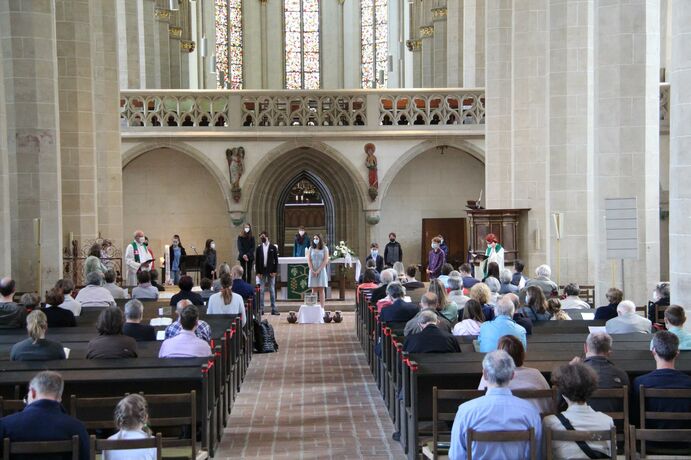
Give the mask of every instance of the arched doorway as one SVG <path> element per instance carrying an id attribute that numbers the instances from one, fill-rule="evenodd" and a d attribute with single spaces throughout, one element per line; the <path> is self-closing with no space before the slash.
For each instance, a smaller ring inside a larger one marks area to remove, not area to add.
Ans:
<path id="1" fill-rule="evenodd" d="M 321 233 L 327 241 L 334 242 L 335 225 L 334 200 L 330 190 L 321 178 L 310 171 L 302 171 L 289 182 L 279 197 L 277 213 L 278 217 L 278 231 L 276 242 L 279 246 L 280 253 L 284 256 L 291 256 L 293 252 L 293 243 L 292 236 L 296 234 L 299 227 L 303 226 L 312 233 Z"/>
<path id="2" fill-rule="evenodd" d="M 324 203 L 325 229 L 325 239 L 330 246 L 341 240 L 347 241 L 350 246 L 358 255 L 363 254 L 362 250 L 365 246 L 365 227 L 360 188 L 351 173 L 336 160 L 329 155 L 312 147 L 304 146 L 287 151 L 274 158 L 257 174 L 256 179 L 249 182 L 252 186 L 248 197 L 248 219 L 257 231 L 267 230 L 275 243 L 292 244 L 292 232 L 288 240 L 285 233 L 295 231 L 286 225 L 284 212 L 290 192 L 296 184 L 303 180 L 308 180 L 319 193 Z M 314 230 L 306 225 L 308 234 Z"/>

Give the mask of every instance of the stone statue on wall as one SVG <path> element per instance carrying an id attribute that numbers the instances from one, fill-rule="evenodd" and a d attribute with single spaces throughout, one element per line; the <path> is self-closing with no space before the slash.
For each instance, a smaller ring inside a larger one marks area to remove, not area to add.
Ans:
<path id="1" fill-rule="evenodd" d="M 245 152 L 242 146 L 226 150 L 226 154 L 230 175 L 231 191 L 233 199 L 236 203 L 240 201 L 241 195 L 240 179 L 244 171 L 244 160 Z"/>
<path id="2" fill-rule="evenodd" d="M 374 201 L 378 194 L 378 173 L 377 158 L 374 153 L 376 149 L 374 143 L 369 143 L 365 145 L 364 149 L 367 156 L 366 161 L 366 166 L 369 171 L 368 175 L 369 189 L 368 189 L 371 200 Z"/>

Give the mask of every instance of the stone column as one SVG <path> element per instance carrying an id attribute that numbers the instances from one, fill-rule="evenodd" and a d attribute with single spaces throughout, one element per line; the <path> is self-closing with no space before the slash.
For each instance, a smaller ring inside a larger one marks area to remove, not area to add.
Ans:
<path id="1" fill-rule="evenodd" d="M 412 59 L 413 67 L 413 87 L 418 88 L 422 87 L 422 39 L 413 39 L 406 42 L 409 51 L 413 53 Z"/>
<path id="2" fill-rule="evenodd" d="M 157 27 L 155 15 L 155 0 L 142 0 L 143 46 L 143 53 L 146 58 L 144 61 L 144 71 L 145 79 L 142 83 L 142 87 L 155 89 L 161 87 L 161 82 L 160 67 L 157 67 L 157 61 L 155 41 L 155 32 Z"/>
<path id="3" fill-rule="evenodd" d="M 561 239 L 557 240 L 555 225 L 549 221 L 549 244 L 551 248 L 550 264 L 555 282 L 563 284 L 573 281 L 583 284 L 593 284 L 599 236 L 594 233 L 596 224 L 593 180 L 594 149 L 594 0 L 551 0 L 549 14 L 549 197 L 550 212 L 562 212 L 564 226 L 560 229 Z"/>
<path id="4" fill-rule="evenodd" d="M 670 261 L 671 301 L 688 309 L 691 305 L 691 269 L 686 257 L 691 246 L 691 221 L 688 216 L 691 205 L 691 187 L 688 180 L 691 169 L 691 3 L 678 1 L 671 4 L 672 12 L 671 81 L 670 150 Z"/>
<path id="5" fill-rule="evenodd" d="M 434 30 L 433 43 L 433 51 L 434 55 L 433 60 L 433 78 L 434 86 L 441 88 L 447 87 L 447 9 L 443 1 L 444 6 L 431 9 L 432 17 L 432 23 Z"/>
<path id="6" fill-rule="evenodd" d="M 421 55 L 422 77 L 422 87 L 427 88 L 434 87 L 434 40 L 433 42 L 434 28 L 432 25 L 427 25 L 419 27 L 419 32 L 421 43 Z"/>
<path id="7" fill-rule="evenodd" d="M 548 47 L 547 1 L 523 2 L 509 2 L 498 0 L 487 1 L 488 76 L 486 90 L 487 97 L 486 160 L 486 203 L 488 208 L 531 208 L 524 225 L 523 240 L 519 242 L 520 255 L 527 263 L 527 269 L 531 270 L 548 260 L 547 246 L 549 198 L 545 193 L 549 186 L 549 142 L 546 133 L 549 127 L 549 106 L 546 92 L 548 68 L 547 63 Z"/>
<path id="8" fill-rule="evenodd" d="M 268 75 L 268 85 L 265 89 L 284 89 L 284 67 L 285 57 L 283 40 L 279 39 L 269 41 L 267 49 Z M 267 27 L 269 31 L 283 31 L 283 1 L 269 1 L 266 6 L 267 10 Z M 245 65 L 249 64 L 251 60 L 246 58 Z M 248 4 L 253 3 L 253 1 L 242 2 Z M 244 44 L 247 45 L 247 37 Z M 248 56 L 247 51 L 244 56 Z"/>
<path id="9" fill-rule="evenodd" d="M 339 17 L 339 12 L 342 8 L 338 1 L 332 1 L 328 2 L 320 2 L 321 30 L 321 87 L 324 89 L 338 89 L 339 75 L 339 61 L 338 57 L 342 47 L 339 38 L 339 33 L 340 25 L 338 21 Z"/>
<path id="10" fill-rule="evenodd" d="M 50 1 L 11 0 L 0 2 L 0 39 L 2 43 L 2 66 L 4 70 L 6 104 L 10 201 L 10 214 L 12 229 L 11 244 L 2 250 L 11 252 L 12 268 L 12 277 L 16 279 L 18 290 L 43 292 L 54 284 L 62 275 L 62 210 L 60 168 L 60 144 L 58 106 L 58 74 L 56 54 L 55 3 Z M 40 252 L 35 243 L 34 222 L 37 218 L 41 220 Z M 40 272 L 41 286 L 37 286 L 39 263 L 36 253 L 40 254 Z"/>
<path id="11" fill-rule="evenodd" d="M 166 89 L 172 88 L 171 83 L 170 60 L 170 47 L 169 30 L 171 10 L 157 8 L 154 13 L 156 21 L 154 32 L 154 60 L 156 64 L 157 72 L 160 77 L 160 89 Z M 118 14 L 118 25 L 121 21 L 120 17 Z M 121 57 L 119 60 L 122 66 L 123 59 Z M 122 74 L 122 70 L 119 72 Z"/>
<path id="12" fill-rule="evenodd" d="M 58 76 L 60 111 L 60 141 L 61 150 L 63 231 L 65 235 L 73 233 L 75 239 L 81 242 L 94 239 L 97 235 L 96 179 L 95 138 L 93 89 L 94 77 L 92 66 L 92 44 L 90 30 L 91 2 L 87 0 L 56 0 L 56 21 Z"/>
<path id="13" fill-rule="evenodd" d="M 139 2 L 135 2 L 127 0 L 117 0 L 120 51 L 119 56 L 120 61 L 121 77 L 120 84 L 121 88 L 138 89 L 145 83 L 141 81 L 140 62 L 140 38 L 139 17 L 140 13 L 139 6 Z"/>
<path id="14" fill-rule="evenodd" d="M 12 200 L 10 196 L 10 180 L 8 146 L 8 141 L 7 137 L 8 129 L 5 102 L 5 89 L 4 74 L 0 78 L 0 247 L 6 248 L 0 252 L 0 272 L 6 275 L 12 273 L 12 253 L 11 249 L 12 225 L 10 208 Z M 0 26 L 4 27 L 3 14 L 2 7 L 0 7 Z M 5 59 L 0 51 L 0 63 Z M 0 37 L 4 38 L 1 32 Z"/>
<path id="15" fill-rule="evenodd" d="M 645 0 L 614 0 L 606 3 L 597 1 L 595 99 L 595 181 L 598 213 L 595 217 L 597 223 L 596 234 L 600 235 L 598 271 L 596 275 L 598 300 L 604 300 L 604 291 L 613 284 L 623 288 L 625 297 L 640 305 L 645 303 L 659 277 L 660 266 L 659 255 L 659 89 L 660 37 L 659 3 Z M 604 198 L 637 197 L 639 238 L 638 260 L 624 262 L 625 279 L 622 287 L 619 262 L 606 260 Z M 616 275 L 612 281 L 612 267 Z"/>
<path id="16" fill-rule="evenodd" d="M 463 47 L 462 51 L 463 69 L 463 87 L 469 88 L 474 87 L 485 87 L 485 0 L 463 0 Z"/>
<path id="17" fill-rule="evenodd" d="M 447 40 L 446 44 L 447 50 L 447 87 L 462 87 L 463 83 L 464 35 L 464 6 L 467 0 L 458 0 L 447 3 Z"/>
<path id="18" fill-rule="evenodd" d="M 182 69 L 181 64 L 180 41 L 182 34 L 182 30 L 179 17 L 181 11 L 171 11 L 170 22 L 168 26 L 168 33 L 169 43 L 168 56 L 170 79 L 170 88 L 175 89 L 182 88 Z"/>
<path id="19" fill-rule="evenodd" d="M 97 191 L 98 232 L 104 238 L 111 240 L 117 247 L 122 248 L 123 229 L 122 224 L 123 213 L 122 164 L 120 145 L 119 116 L 118 110 L 119 102 L 119 92 L 117 74 L 117 19 L 115 5 L 115 0 L 91 0 L 92 8 L 92 25 L 91 29 L 93 62 L 93 71 L 94 113 Z"/>

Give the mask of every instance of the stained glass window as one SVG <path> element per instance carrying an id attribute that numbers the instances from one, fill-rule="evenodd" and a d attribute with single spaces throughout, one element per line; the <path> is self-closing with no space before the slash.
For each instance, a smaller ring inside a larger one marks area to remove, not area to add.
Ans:
<path id="1" fill-rule="evenodd" d="M 319 0 L 284 0 L 285 60 L 285 85 L 287 89 L 320 89 L 320 49 L 319 26 Z"/>
<path id="2" fill-rule="evenodd" d="M 242 19 L 242 0 L 215 0 L 216 45 L 215 43 L 216 59 L 217 88 L 242 89 L 243 79 Z"/>
<path id="3" fill-rule="evenodd" d="M 361 74 L 361 82 L 362 88 L 370 88 L 385 87 L 388 79 L 388 0 L 361 0 Z M 378 78 L 383 75 L 383 79 Z"/>

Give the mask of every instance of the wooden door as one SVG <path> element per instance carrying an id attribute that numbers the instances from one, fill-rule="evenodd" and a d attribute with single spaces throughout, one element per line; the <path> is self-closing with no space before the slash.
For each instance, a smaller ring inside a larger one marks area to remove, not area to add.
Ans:
<path id="1" fill-rule="evenodd" d="M 447 262 L 452 264 L 456 270 L 462 263 L 466 262 L 468 243 L 466 229 L 466 218 L 431 218 L 422 220 L 421 252 L 422 280 L 427 281 L 426 271 L 428 260 L 428 255 L 431 248 L 431 239 L 440 234 L 444 236 L 444 240 L 449 248 L 449 253 Z"/>

